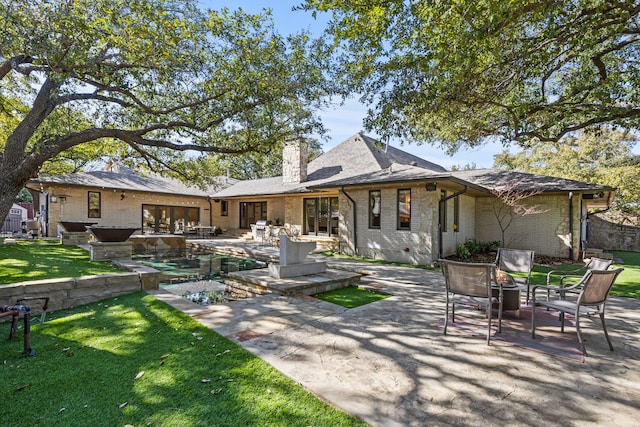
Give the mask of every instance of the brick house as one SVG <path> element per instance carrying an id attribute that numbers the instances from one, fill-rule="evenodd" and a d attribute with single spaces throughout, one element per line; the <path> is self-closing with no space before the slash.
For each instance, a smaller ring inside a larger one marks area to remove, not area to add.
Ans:
<path id="1" fill-rule="evenodd" d="M 230 213 L 228 227 L 246 228 L 257 220 L 281 219 L 284 224 L 299 231 L 304 238 L 331 238 L 338 242 L 341 251 L 349 254 L 408 263 L 429 264 L 439 257 L 454 254 L 456 246 L 472 238 L 482 242 L 502 240 L 502 231 L 493 209 L 503 205 L 495 192 L 506 189 L 531 191 L 537 193 L 522 201 L 523 205 L 534 206 L 543 213 L 523 216 L 515 215 L 505 234 L 505 247 L 532 249 L 539 254 L 577 259 L 581 243 L 586 237 L 586 217 L 589 209 L 607 209 L 614 197 L 613 188 L 577 181 L 489 169 L 451 172 L 442 167 L 393 147 L 382 145 L 362 134 L 357 134 L 307 164 L 304 147 L 294 144 L 286 146 L 283 158 L 283 176 L 239 182 L 216 193 L 214 197 L 224 203 Z"/>
<path id="2" fill-rule="evenodd" d="M 56 237 L 60 231 L 59 221 L 94 222 L 102 226 L 115 226 L 138 227 L 144 234 L 169 233 L 185 233 L 189 226 L 212 224 L 213 202 L 209 194 L 237 181 L 232 179 L 219 178 L 217 186 L 204 190 L 191 186 L 187 186 L 176 180 L 154 175 L 142 176 L 117 163 L 109 162 L 104 170 L 54 176 L 40 177 L 29 182 L 26 187 L 40 197 L 37 207 L 46 226 L 42 236 Z"/>
<path id="3" fill-rule="evenodd" d="M 440 166 L 393 147 L 384 145 L 358 133 L 309 163 L 304 145 L 286 144 L 283 154 L 283 176 L 243 181 L 220 180 L 219 187 L 205 191 L 159 177 L 140 177 L 127 170 L 107 170 L 32 180 L 28 187 L 45 195 L 41 208 L 47 211 L 49 227 L 61 219 L 80 221 L 96 220 L 101 225 L 139 226 L 146 233 L 182 233 L 186 224 L 216 225 L 226 230 L 249 230 L 259 219 L 282 224 L 306 239 L 329 240 L 344 253 L 407 263 L 428 264 L 440 257 L 454 253 L 457 246 L 472 238 L 482 242 L 501 241 L 504 227 L 497 218 L 496 210 L 505 206 L 494 193 L 506 188 L 536 192 L 521 204 L 535 207 L 542 213 L 531 215 L 515 215 L 504 233 L 505 247 L 532 249 L 538 254 L 578 259 L 581 241 L 585 241 L 588 210 L 608 208 L 614 197 L 613 188 L 558 178 L 488 169 L 451 172 Z M 56 235 L 56 229 L 48 231 L 48 235 Z"/>

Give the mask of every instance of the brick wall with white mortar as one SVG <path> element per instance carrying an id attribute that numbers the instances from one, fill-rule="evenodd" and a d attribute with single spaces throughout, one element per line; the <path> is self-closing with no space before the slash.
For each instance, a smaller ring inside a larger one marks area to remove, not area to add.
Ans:
<path id="1" fill-rule="evenodd" d="M 47 189 L 50 194 L 63 194 L 67 197 L 64 202 L 58 197 L 57 203 L 49 203 L 49 224 L 48 237 L 54 237 L 58 235 L 58 221 L 64 220 L 69 221 L 96 222 L 103 226 L 119 226 L 142 227 L 142 205 L 146 204 L 196 208 L 200 208 L 200 222 L 204 225 L 209 225 L 209 215 L 210 205 L 205 197 L 199 197 L 180 195 L 167 195 L 156 193 L 126 191 L 123 200 L 120 191 L 106 190 L 100 190 L 93 188 L 71 187 L 59 187 L 53 186 Z M 88 191 L 99 191 L 101 195 L 101 218 L 88 218 Z M 214 209 L 214 218 L 220 219 L 219 211 L 217 217 Z"/>
<path id="2" fill-rule="evenodd" d="M 341 216 L 340 232 L 341 246 L 345 252 L 354 254 L 357 248 L 357 255 L 366 257 L 387 259 L 393 261 L 420 264 L 427 264 L 431 262 L 437 250 L 433 232 L 434 217 L 437 224 L 437 197 L 434 192 L 426 192 L 423 184 L 416 183 L 396 186 L 385 185 L 375 189 L 381 191 L 381 220 L 380 229 L 369 229 L 369 188 L 364 189 L 352 188 L 344 190 L 356 203 L 357 242 L 354 242 L 354 232 L 353 206 L 346 196 L 341 195 L 339 199 Z M 411 230 L 397 230 L 397 218 L 398 204 L 397 193 L 398 189 L 411 189 Z"/>
<path id="3" fill-rule="evenodd" d="M 569 231 L 569 202 L 566 194 L 558 194 L 556 195 L 537 195 L 522 201 L 529 205 L 535 205 L 546 212 L 542 213 L 522 216 L 515 216 L 512 223 L 506 230 L 504 246 L 516 249 L 526 249 L 533 250 L 539 255 L 562 257 L 569 257 L 569 251 L 571 244 L 571 237 L 573 237 L 574 259 L 579 255 L 580 231 L 580 197 L 574 197 L 572 201 L 573 207 L 573 235 Z M 501 203 L 490 197 L 479 197 L 476 203 L 476 238 L 482 242 L 501 240 L 501 231 L 493 209 L 493 203 Z"/>

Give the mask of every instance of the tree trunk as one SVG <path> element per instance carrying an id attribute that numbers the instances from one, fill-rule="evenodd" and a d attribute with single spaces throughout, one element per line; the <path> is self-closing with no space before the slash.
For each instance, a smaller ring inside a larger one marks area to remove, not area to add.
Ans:
<path id="1" fill-rule="evenodd" d="M 7 157 L 5 156 L 3 161 L 0 162 L 0 223 L 3 224 L 16 198 L 20 191 L 35 173 L 37 169 L 33 171 L 20 168 L 16 165 L 7 165 L 6 162 Z"/>
<path id="2" fill-rule="evenodd" d="M 15 183 L 4 179 L 0 182 L 0 223 L 4 224 L 4 222 L 22 186 Z"/>

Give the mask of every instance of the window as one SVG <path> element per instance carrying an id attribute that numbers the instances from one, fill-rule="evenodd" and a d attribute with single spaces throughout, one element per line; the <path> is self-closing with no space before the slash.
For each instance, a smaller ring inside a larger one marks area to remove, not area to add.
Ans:
<path id="1" fill-rule="evenodd" d="M 241 202 L 239 206 L 240 210 L 240 228 L 245 229 L 249 229 L 251 224 L 255 224 L 259 220 L 267 220 L 267 204 L 266 200 L 261 202 Z"/>
<path id="2" fill-rule="evenodd" d="M 220 205 L 221 207 L 221 216 L 228 216 L 228 201 L 226 200 L 222 200 Z"/>
<path id="3" fill-rule="evenodd" d="M 460 222 L 459 213 L 459 204 L 460 206 L 459 196 L 454 197 L 454 214 L 453 212 L 454 218 L 454 222 L 452 227 L 454 232 L 458 232 L 460 227 L 459 220 Z"/>
<path id="4" fill-rule="evenodd" d="M 337 197 L 322 197 L 318 198 L 304 198 L 303 211 L 304 216 L 303 223 L 303 234 L 312 235 L 318 235 L 337 236 L 339 232 L 339 203 Z"/>
<path id="5" fill-rule="evenodd" d="M 411 227 L 411 189 L 399 189 L 397 197 L 398 199 L 397 224 L 397 228 L 400 230 L 409 230 Z"/>
<path id="6" fill-rule="evenodd" d="M 381 190 L 373 190 L 369 192 L 369 228 L 379 229 L 381 224 Z"/>
<path id="7" fill-rule="evenodd" d="M 200 223 L 200 209 L 196 208 L 176 206 L 150 205 L 142 204 L 142 228 L 144 234 L 172 233 L 177 234 L 187 233 Z"/>
<path id="8" fill-rule="evenodd" d="M 441 230 L 443 231 L 447 231 L 447 205 L 446 207 L 447 202 L 446 200 L 447 196 L 447 192 L 441 189 L 441 193 L 440 212 Z"/>
<path id="9" fill-rule="evenodd" d="M 88 218 L 101 218 L 101 193 L 97 192 L 89 191 L 88 194 Z"/>

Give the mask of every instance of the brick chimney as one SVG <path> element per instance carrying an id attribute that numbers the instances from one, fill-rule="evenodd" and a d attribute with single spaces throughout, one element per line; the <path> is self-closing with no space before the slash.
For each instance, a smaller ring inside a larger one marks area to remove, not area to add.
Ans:
<path id="1" fill-rule="evenodd" d="M 306 181 L 307 177 L 307 164 L 308 160 L 307 145 L 305 142 L 299 140 L 297 141 L 286 142 L 283 149 L 283 184 L 297 184 Z"/>

